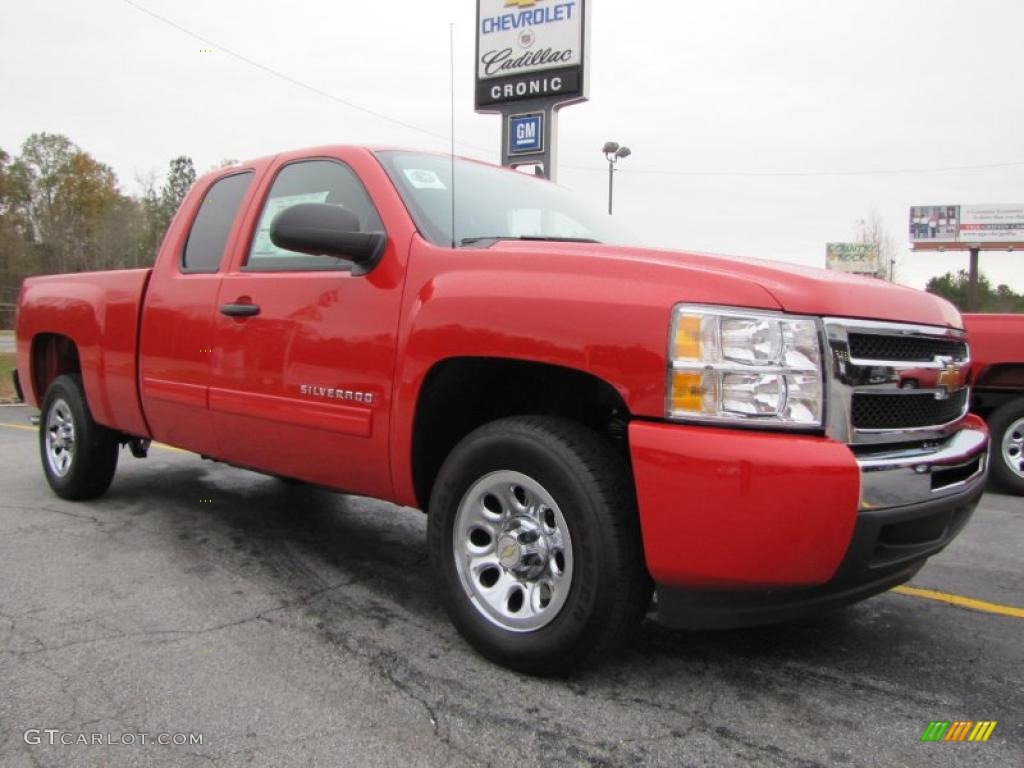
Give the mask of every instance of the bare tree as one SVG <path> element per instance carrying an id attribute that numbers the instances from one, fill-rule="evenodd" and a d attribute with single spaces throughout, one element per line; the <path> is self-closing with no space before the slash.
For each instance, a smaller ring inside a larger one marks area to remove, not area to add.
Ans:
<path id="1" fill-rule="evenodd" d="M 224 158 L 218 163 L 210 166 L 204 173 L 209 173 L 230 166 L 240 163 L 237 159 L 229 158 Z"/>
<path id="2" fill-rule="evenodd" d="M 867 218 L 858 220 L 856 237 L 857 242 L 874 245 L 877 251 L 879 260 L 877 276 L 883 279 L 887 279 L 891 282 L 895 282 L 896 271 L 897 244 L 895 239 L 887 229 L 877 209 L 871 209 Z"/>

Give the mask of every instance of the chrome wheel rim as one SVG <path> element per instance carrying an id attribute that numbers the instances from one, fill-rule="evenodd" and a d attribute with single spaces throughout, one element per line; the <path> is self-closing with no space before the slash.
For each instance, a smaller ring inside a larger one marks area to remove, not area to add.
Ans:
<path id="1" fill-rule="evenodd" d="M 70 409 L 65 400 L 58 398 L 53 401 L 47 414 L 45 438 L 46 455 L 51 470 L 57 477 L 64 477 L 70 472 L 75 456 L 75 429 Z"/>
<path id="2" fill-rule="evenodd" d="M 1002 455 L 1004 463 L 1019 477 L 1024 478 L 1024 417 L 1010 424 L 1003 435 L 1002 442 Z"/>
<path id="3" fill-rule="evenodd" d="M 491 623 L 509 631 L 530 632 L 544 627 L 558 615 L 567 600 L 573 573 L 573 550 L 569 529 L 557 503 L 542 485 L 527 475 L 511 471 L 498 471 L 480 478 L 466 492 L 456 513 L 453 536 L 456 569 L 461 583 L 473 607 Z"/>

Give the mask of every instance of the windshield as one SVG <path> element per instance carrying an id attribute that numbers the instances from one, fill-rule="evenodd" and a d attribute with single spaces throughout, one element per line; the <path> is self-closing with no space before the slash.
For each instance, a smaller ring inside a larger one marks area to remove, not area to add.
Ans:
<path id="1" fill-rule="evenodd" d="M 436 245 L 480 246 L 493 239 L 522 239 L 563 240 L 620 244 L 635 244 L 635 239 L 603 213 L 590 211 L 567 190 L 545 180 L 507 169 L 459 159 L 455 159 L 455 237 L 452 236 L 452 162 L 450 157 L 388 150 L 376 153 L 400 194 L 423 236 Z"/>

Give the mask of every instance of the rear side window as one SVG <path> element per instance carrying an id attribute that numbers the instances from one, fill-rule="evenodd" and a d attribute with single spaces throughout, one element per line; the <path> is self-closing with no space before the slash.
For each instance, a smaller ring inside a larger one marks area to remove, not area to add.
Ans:
<path id="1" fill-rule="evenodd" d="M 253 174 L 247 171 L 220 179 L 209 188 L 195 218 L 182 254 L 181 271 L 211 273 L 217 272 L 222 261 L 226 244 L 241 203 L 249 187 Z"/>

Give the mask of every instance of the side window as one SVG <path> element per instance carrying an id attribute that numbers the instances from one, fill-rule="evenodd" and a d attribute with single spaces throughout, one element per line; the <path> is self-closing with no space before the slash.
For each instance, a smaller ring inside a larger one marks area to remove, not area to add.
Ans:
<path id="1" fill-rule="evenodd" d="M 334 160 L 309 160 L 294 163 L 283 168 L 275 179 L 256 228 L 245 269 L 249 271 L 300 270 L 327 270 L 352 269 L 351 261 L 327 256 L 312 256 L 279 248 L 270 240 L 270 227 L 274 217 L 282 211 L 297 204 L 315 202 L 342 206 L 356 215 L 360 223 L 360 232 L 383 232 L 383 225 L 360 179 L 348 166 Z"/>
<path id="2" fill-rule="evenodd" d="M 240 206 L 253 177 L 252 172 L 244 172 L 220 179 L 209 188 L 192 225 L 181 259 L 181 272 L 217 273 L 223 257 L 226 244 Z"/>

